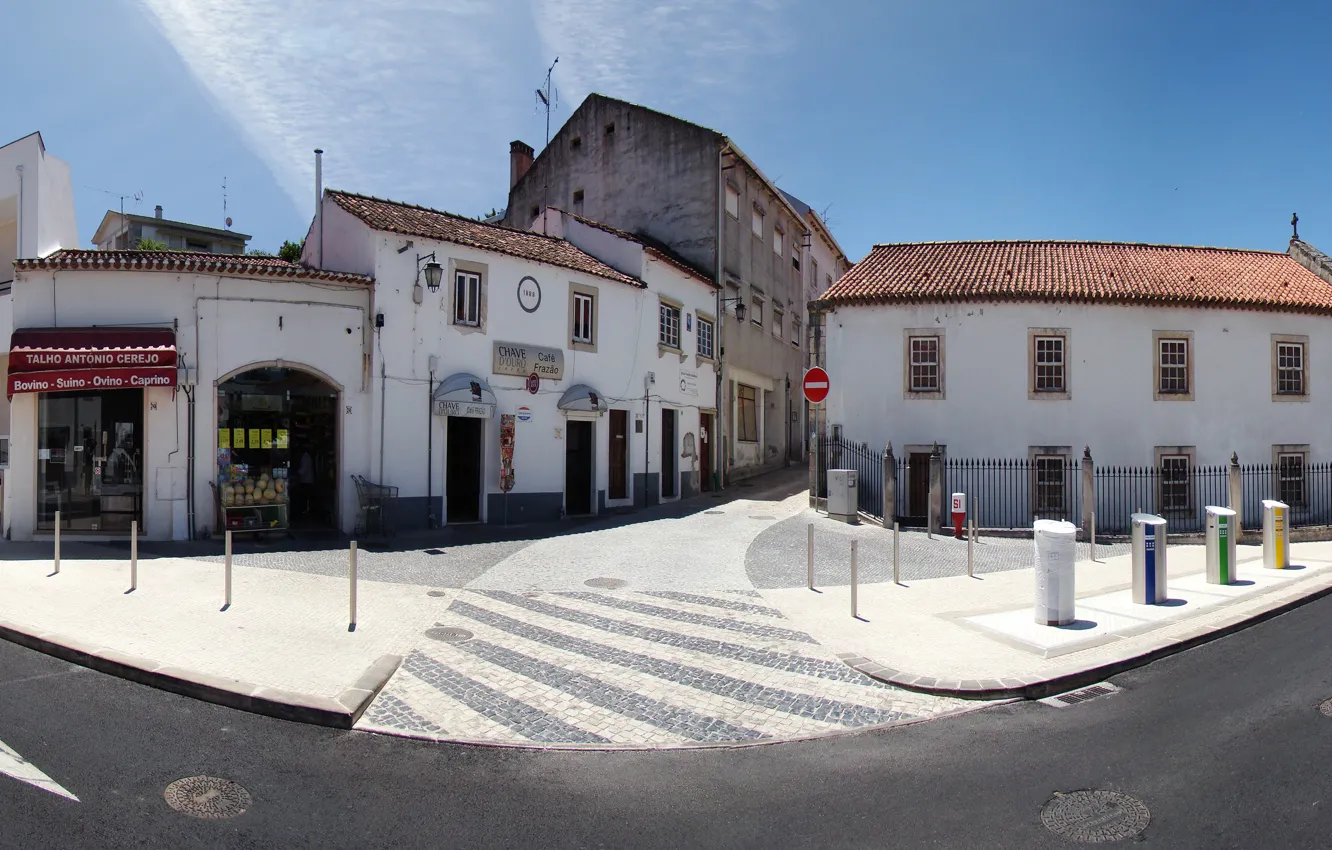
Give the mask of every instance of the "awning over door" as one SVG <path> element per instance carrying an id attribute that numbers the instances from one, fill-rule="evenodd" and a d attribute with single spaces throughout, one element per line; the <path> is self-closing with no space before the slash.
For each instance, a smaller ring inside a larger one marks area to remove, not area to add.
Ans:
<path id="1" fill-rule="evenodd" d="M 7 396 L 24 392 L 53 392 L 95 389 L 128 389 L 152 387 L 175 387 L 177 382 L 177 356 L 175 330 L 168 328 L 91 328 L 33 328 L 16 330 L 12 335 L 7 378 Z"/>
<path id="2" fill-rule="evenodd" d="M 585 384 L 579 384 L 571 387 L 563 394 L 557 405 L 559 409 L 567 411 L 584 412 L 603 412 L 609 409 L 604 394 Z"/>
<path id="3" fill-rule="evenodd" d="M 439 383 L 433 394 L 434 414 L 440 416 L 460 416 L 478 418 L 492 418 L 495 411 L 495 396 L 486 381 L 469 373 L 455 373 Z"/>

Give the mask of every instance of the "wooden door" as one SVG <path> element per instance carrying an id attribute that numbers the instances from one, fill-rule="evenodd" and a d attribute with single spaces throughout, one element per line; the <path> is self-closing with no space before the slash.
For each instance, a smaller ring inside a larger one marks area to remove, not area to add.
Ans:
<path id="1" fill-rule="evenodd" d="M 921 452 L 909 454 L 908 491 L 908 501 L 909 513 L 912 517 L 927 518 L 929 510 L 929 466 L 930 456 L 928 452 Z"/>
<path id="2" fill-rule="evenodd" d="M 712 491 L 711 440 L 713 425 L 713 414 L 700 414 L 700 431 L 698 444 L 701 491 Z"/>
<path id="3" fill-rule="evenodd" d="M 662 411 L 661 452 L 661 487 L 660 491 L 662 498 L 674 498 L 677 494 L 677 463 L 676 458 L 677 450 L 675 434 L 676 411 L 665 407 Z"/>
<path id="4" fill-rule="evenodd" d="M 609 413 L 609 461 L 608 465 L 609 477 L 608 498 L 612 500 L 628 498 L 628 411 L 613 409 Z"/>
<path id="5" fill-rule="evenodd" d="M 566 455 L 565 509 L 568 516 L 586 515 L 592 513 L 592 465 L 594 453 L 594 441 L 593 422 L 569 420 L 567 424 L 565 445 Z"/>

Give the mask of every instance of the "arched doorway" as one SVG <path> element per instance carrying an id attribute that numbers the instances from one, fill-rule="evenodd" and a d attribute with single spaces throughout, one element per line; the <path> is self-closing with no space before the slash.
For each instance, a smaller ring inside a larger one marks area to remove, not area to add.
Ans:
<path id="1" fill-rule="evenodd" d="M 275 531 L 301 529 L 335 529 L 339 528 L 338 409 L 340 390 L 334 383 L 309 371 L 284 365 L 263 365 L 238 372 L 217 384 L 217 497 L 220 527 L 237 531 Z"/>

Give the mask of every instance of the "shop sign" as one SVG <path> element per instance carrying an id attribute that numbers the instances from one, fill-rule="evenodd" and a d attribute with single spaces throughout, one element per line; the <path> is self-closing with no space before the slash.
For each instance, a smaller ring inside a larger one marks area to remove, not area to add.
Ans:
<path id="1" fill-rule="evenodd" d="M 697 372 L 684 369 L 680 369 L 680 388 L 681 392 L 687 395 L 698 396 L 698 376 Z"/>
<path id="2" fill-rule="evenodd" d="M 129 389 L 155 387 L 175 387 L 177 382 L 177 371 L 174 366 L 164 367 L 73 369 L 55 371 L 16 373 L 8 375 L 8 394 L 36 392 L 55 392 L 96 389 Z"/>
<path id="3" fill-rule="evenodd" d="M 37 371 L 79 369 L 105 369 L 176 366 L 176 351 L 172 349 L 151 350 L 126 348 L 122 349 L 39 349 L 15 350 L 11 352 L 11 371 Z"/>
<path id="4" fill-rule="evenodd" d="M 454 416 L 474 418 L 493 418 L 495 405 L 491 403 L 479 402 L 464 402 L 437 400 L 434 405 L 434 415 L 439 416 Z"/>
<path id="5" fill-rule="evenodd" d="M 493 359 L 492 370 L 493 374 L 525 377 L 534 374 L 541 378 L 558 381 L 562 379 L 564 367 L 564 354 L 561 349 L 514 343 L 495 341 L 493 345 Z"/>
<path id="6" fill-rule="evenodd" d="M 517 415 L 518 421 L 525 422 L 530 421 L 532 417 L 531 408 L 524 406 L 522 406 L 517 409 Z"/>

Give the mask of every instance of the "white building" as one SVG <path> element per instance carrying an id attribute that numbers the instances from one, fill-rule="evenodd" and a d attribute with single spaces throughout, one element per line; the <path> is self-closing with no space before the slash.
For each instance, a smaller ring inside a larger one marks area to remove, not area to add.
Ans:
<path id="1" fill-rule="evenodd" d="M 375 278 L 374 417 L 383 421 L 373 479 L 399 489 L 397 527 L 473 522 L 536 521 L 678 499 L 711 484 L 706 460 L 715 400 L 713 288 L 711 281 L 633 238 L 553 210 L 543 214 L 549 235 L 500 227 L 425 208 L 328 190 L 306 243 L 304 262 L 321 267 Z M 515 416 L 512 451 L 513 487 L 506 495 L 501 485 L 504 415 Z M 443 283 L 432 291 L 425 269 L 438 262 Z"/>
<path id="2" fill-rule="evenodd" d="M 12 281 L 13 263 L 18 257 L 41 257 L 61 248 L 78 247 L 78 236 L 68 164 L 48 153 L 40 133 L 34 133 L 0 147 L 0 288 Z"/>
<path id="3" fill-rule="evenodd" d="M 1088 445 L 1098 464 L 1150 465 L 1186 473 L 1194 464 L 1223 464 L 1235 453 L 1247 463 L 1272 463 L 1294 472 L 1309 462 L 1332 460 L 1326 429 L 1332 406 L 1332 369 L 1320 368 L 1319 352 L 1332 330 L 1332 286 L 1288 254 L 1258 251 L 1087 242 L 962 242 L 878 245 L 818 302 L 826 336 L 826 364 L 831 380 L 827 421 L 847 439 L 881 450 L 890 440 L 898 457 L 908 456 L 914 483 L 934 443 L 951 458 L 1077 458 Z M 922 514 L 924 494 L 913 493 L 911 513 Z"/>

